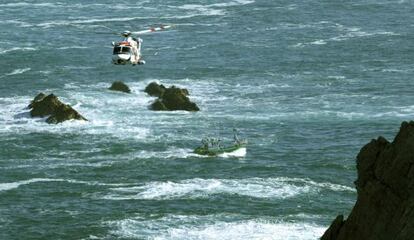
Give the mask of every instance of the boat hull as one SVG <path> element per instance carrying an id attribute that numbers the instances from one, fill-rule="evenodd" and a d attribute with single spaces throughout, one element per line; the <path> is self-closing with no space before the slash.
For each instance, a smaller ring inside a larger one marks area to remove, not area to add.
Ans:
<path id="1" fill-rule="evenodd" d="M 246 144 L 238 144 L 240 145 L 236 145 L 228 147 L 216 149 L 210 149 L 202 147 L 199 147 L 194 150 L 194 153 L 201 155 L 210 156 L 221 156 L 225 157 L 238 156 L 244 156 L 246 153 Z"/>

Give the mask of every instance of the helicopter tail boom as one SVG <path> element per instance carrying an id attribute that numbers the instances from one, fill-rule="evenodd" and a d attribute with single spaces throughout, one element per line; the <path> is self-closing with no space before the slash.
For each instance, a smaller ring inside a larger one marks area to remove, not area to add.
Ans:
<path id="1" fill-rule="evenodd" d="M 136 35 L 149 33 L 160 31 L 162 31 L 168 29 L 172 27 L 171 25 L 163 25 L 163 26 L 152 28 L 148 28 L 150 29 L 134 32 L 132 32 L 130 33 Z"/>

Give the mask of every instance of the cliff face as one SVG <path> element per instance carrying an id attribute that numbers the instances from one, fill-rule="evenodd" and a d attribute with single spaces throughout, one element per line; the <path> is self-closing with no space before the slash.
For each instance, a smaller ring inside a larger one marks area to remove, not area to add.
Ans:
<path id="1" fill-rule="evenodd" d="M 358 195 L 356 203 L 351 213 L 345 222 L 342 216 L 337 217 L 322 237 L 321 240 L 410 240 L 414 239 L 414 121 L 409 122 L 411 123 L 403 122 L 399 132 L 392 143 L 381 137 L 372 141 L 363 147 L 357 157 L 357 164 L 358 178 L 355 183 Z"/>

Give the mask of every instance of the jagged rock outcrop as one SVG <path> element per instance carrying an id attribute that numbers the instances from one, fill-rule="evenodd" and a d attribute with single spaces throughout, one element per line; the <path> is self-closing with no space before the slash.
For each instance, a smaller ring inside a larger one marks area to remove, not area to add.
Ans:
<path id="1" fill-rule="evenodd" d="M 156 83 L 157 82 L 152 82 L 145 88 L 144 92 L 148 93 L 150 96 L 161 97 L 164 93 L 166 89 L 166 87 L 164 85 Z"/>
<path id="2" fill-rule="evenodd" d="M 109 90 L 125 92 L 126 93 L 131 93 L 131 90 L 130 89 L 126 84 L 121 81 L 117 81 L 113 82 L 113 83 L 109 89 Z"/>
<path id="3" fill-rule="evenodd" d="M 43 93 L 39 93 L 31 102 L 28 106 L 29 110 L 30 109 L 33 107 L 33 103 L 36 102 L 40 101 L 41 100 L 47 96 Z"/>
<path id="4" fill-rule="evenodd" d="M 70 106 L 61 102 L 54 94 L 46 95 L 40 92 L 28 106 L 30 110 L 31 108 L 30 115 L 33 117 L 41 117 L 50 116 L 46 120 L 47 123 L 52 123 L 56 124 L 64 121 L 72 119 L 81 120 L 87 120 L 75 110 Z"/>
<path id="5" fill-rule="evenodd" d="M 399 132 L 392 143 L 388 142 L 385 138 L 381 137 L 372 141 L 361 149 L 357 157 L 357 164 L 358 178 L 355 184 L 357 189 L 358 195 L 357 201 L 351 213 L 345 222 L 341 216 L 338 216 L 322 237 L 321 240 L 410 240 L 414 239 L 414 121 L 408 122 L 403 122 Z"/>
<path id="6" fill-rule="evenodd" d="M 152 82 L 146 87 L 145 92 L 152 96 L 158 96 L 158 99 L 151 104 L 150 109 L 155 110 L 170 110 L 168 111 L 176 110 L 199 111 L 199 107 L 195 103 L 190 101 L 188 97 L 189 93 L 187 89 L 183 89 L 172 86 L 168 88 L 162 85 Z"/>

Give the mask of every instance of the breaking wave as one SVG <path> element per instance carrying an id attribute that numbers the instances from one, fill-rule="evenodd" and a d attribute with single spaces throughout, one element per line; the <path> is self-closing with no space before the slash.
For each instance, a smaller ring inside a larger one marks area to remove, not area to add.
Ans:
<path id="1" fill-rule="evenodd" d="M 3 54 L 16 51 L 34 51 L 38 50 L 36 48 L 28 47 L 12 47 L 14 48 L 6 49 L 1 49 L 0 47 L 0 54 Z"/>
<path id="2" fill-rule="evenodd" d="M 68 179 L 62 179 L 42 178 L 34 178 L 32 179 L 19 181 L 15 182 L 5 183 L 0 183 L 0 192 L 2 191 L 6 191 L 19 188 L 20 186 L 40 182 L 64 182 L 76 184 L 82 184 L 96 186 L 124 186 L 128 184 L 117 184 L 103 183 L 91 181 L 83 181 Z"/>
<path id="3" fill-rule="evenodd" d="M 110 222 L 106 223 L 113 228 L 110 234 L 123 238 L 141 238 L 145 236 L 148 239 L 155 239 L 159 240 L 164 239 L 176 240 L 187 239 L 221 239 L 225 240 L 250 239 L 289 240 L 310 240 L 316 239 L 323 234 L 326 227 L 306 222 L 288 222 L 267 218 L 252 218 L 240 215 L 208 215 L 204 216 L 196 215 L 191 215 L 187 216 L 181 215 L 172 215 L 171 214 L 161 217 L 143 218 L 139 217 Z"/>
<path id="4" fill-rule="evenodd" d="M 282 199 L 291 198 L 303 194 L 317 193 L 322 190 L 355 192 L 354 188 L 330 183 L 320 183 L 307 179 L 279 177 L 280 178 L 258 178 L 236 179 L 204 179 L 198 178 L 190 179 L 174 182 L 170 181 L 164 182 L 150 182 L 140 186 L 113 188 L 111 193 L 103 197 L 105 199 L 115 200 L 138 199 L 157 199 L 161 200 L 187 198 L 207 198 L 212 195 L 224 194 L 245 196 L 257 198 L 271 198 Z"/>
<path id="5" fill-rule="evenodd" d="M 25 68 L 21 69 L 16 69 L 11 72 L 5 75 L 8 76 L 21 74 L 23 73 L 31 70 L 31 68 Z"/>

